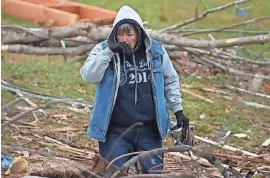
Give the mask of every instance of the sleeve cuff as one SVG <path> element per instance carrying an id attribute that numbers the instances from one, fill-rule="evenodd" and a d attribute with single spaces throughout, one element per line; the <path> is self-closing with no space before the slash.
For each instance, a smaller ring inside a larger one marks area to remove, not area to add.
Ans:
<path id="1" fill-rule="evenodd" d="M 171 106 L 171 110 L 175 113 L 178 111 L 183 110 L 183 108 L 181 104 L 180 103 L 176 103 L 178 104 L 175 104 Z"/>

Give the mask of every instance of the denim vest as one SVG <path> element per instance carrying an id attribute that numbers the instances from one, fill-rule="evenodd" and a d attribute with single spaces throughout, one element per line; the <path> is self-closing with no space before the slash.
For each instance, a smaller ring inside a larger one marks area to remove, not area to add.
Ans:
<path id="1" fill-rule="evenodd" d="M 105 142 L 106 138 L 106 134 L 110 123 L 111 114 L 113 110 L 114 98 L 117 93 L 115 93 L 116 89 L 116 73 L 114 69 L 114 64 L 113 60 L 112 60 L 106 70 L 103 78 L 101 82 L 97 85 L 96 90 L 94 105 L 93 109 L 91 113 L 90 122 L 87 131 L 87 135 L 99 141 Z M 162 65 L 164 52 L 161 45 L 158 41 L 152 40 L 151 48 L 149 51 L 149 56 L 152 64 L 151 69 L 151 82 L 153 91 L 153 95 L 156 111 L 156 119 L 160 135 L 163 140 L 171 126 L 170 118 L 169 117 L 166 98 L 165 99 L 164 81 Z M 103 49 L 107 48 L 107 42 L 105 41 L 101 43 Z"/>

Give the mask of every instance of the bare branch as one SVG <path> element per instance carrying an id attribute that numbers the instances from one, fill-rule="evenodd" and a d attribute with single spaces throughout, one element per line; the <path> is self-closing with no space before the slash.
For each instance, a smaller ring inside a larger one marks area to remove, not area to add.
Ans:
<path id="1" fill-rule="evenodd" d="M 90 51 L 94 46 L 94 44 L 80 45 L 82 46 L 74 47 L 63 48 L 57 47 L 52 47 L 54 48 L 46 47 L 34 47 L 25 45 L 21 45 L 18 44 L 14 45 L 2 45 L 1 47 L 1 51 L 8 51 L 14 53 L 19 53 L 37 55 L 68 55 L 72 56 L 85 54 L 85 53 Z"/>
<path id="2" fill-rule="evenodd" d="M 261 44 L 265 43 L 270 42 L 270 35 L 249 36 L 240 38 L 236 38 L 219 40 L 214 41 L 202 40 L 196 40 L 185 38 L 181 38 L 177 36 L 164 33 L 161 34 L 159 31 L 155 30 L 148 29 L 147 31 L 153 39 L 159 40 L 165 43 L 179 46 L 184 47 L 182 46 L 197 48 L 210 48 L 229 47 L 237 45 Z M 90 31 L 87 34 L 87 38 L 99 41 L 101 40 L 105 40 L 111 28 L 107 27 L 98 27 L 96 28 L 92 27 Z M 68 28 L 74 28 L 74 29 L 70 29 L 70 31 L 74 30 L 80 32 L 79 27 L 75 26 L 71 26 Z M 65 28 L 63 27 L 54 27 L 55 30 L 59 33 L 60 33 L 62 28 Z M 19 49 L 24 50 L 18 47 L 17 47 L 15 51 L 19 52 L 18 48 Z M 13 43 L 15 43 L 17 38 L 13 38 Z M 75 35 L 85 35 L 85 33 L 79 34 L 79 33 Z M 75 54 L 79 54 L 83 52 L 74 52 Z M 61 52 L 55 52 L 55 54 L 59 54 Z M 68 55 L 69 53 L 70 52 L 63 51 L 67 53 Z M 62 35 L 61 37 L 67 37 L 63 35 Z M 23 36 L 19 37 L 23 39 Z M 63 34 L 66 32 L 62 32 Z M 12 38 L 12 36 L 9 37 Z M 78 48 L 73 48 L 76 49 Z"/>
<path id="3" fill-rule="evenodd" d="M 8 108 L 13 106 L 15 104 L 23 100 L 20 96 L 19 98 L 17 98 L 9 103 L 5 104 L 6 105 L 1 106 L 1 111 L 8 109 Z"/>
<path id="4" fill-rule="evenodd" d="M 245 105 L 261 109 L 265 109 L 270 110 L 270 106 L 269 105 L 265 105 L 253 102 L 246 101 L 242 100 L 236 100 L 237 102 L 245 104 Z M 226 96 L 222 96 L 222 97 L 231 101 L 235 100 L 231 97 Z"/>
<path id="5" fill-rule="evenodd" d="M 255 157 L 257 156 L 253 157 L 240 156 L 236 155 L 231 155 L 223 153 L 212 153 L 218 157 L 223 158 L 236 160 L 249 161 L 255 162 L 257 163 L 261 163 L 270 164 L 270 160 L 268 159 L 262 159 Z"/>
<path id="6" fill-rule="evenodd" d="M 206 55 L 215 57 L 224 59 L 233 60 L 237 62 L 242 62 L 259 65 L 270 65 L 270 61 L 257 61 L 242 57 L 238 56 L 222 51 L 208 51 L 205 49 L 200 49 L 187 47 L 183 47 L 181 48 L 176 46 L 170 45 L 164 45 L 166 49 L 166 50 L 171 51 L 171 50 L 176 51 L 180 51 L 182 50 L 187 51 L 194 54 L 199 55 Z"/>
<path id="7" fill-rule="evenodd" d="M 217 29 L 202 29 L 206 31 L 218 33 L 218 32 L 227 33 L 234 33 L 249 34 L 253 34 L 255 35 L 258 34 L 256 35 L 261 34 L 269 34 L 270 32 L 270 31 L 248 31 L 244 30 L 246 31 L 238 30 L 227 30 L 217 31 Z M 178 33 L 193 32 L 199 32 L 203 30 L 201 29 L 178 29 L 180 30 L 170 31 L 168 32 L 169 34 L 174 33 Z"/>
<path id="8" fill-rule="evenodd" d="M 22 94 L 27 95 L 38 98 L 45 100 L 61 100 L 63 102 L 74 105 L 80 105 L 85 106 L 85 105 L 91 108 L 92 107 L 92 103 L 76 100 L 75 99 L 59 97 L 36 93 L 32 91 L 28 90 L 22 89 L 13 85 L 7 83 L 2 80 L 1 83 L 1 88 L 7 89 L 7 90 Z"/>
<path id="9" fill-rule="evenodd" d="M 217 67 L 223 70 L 223 71 L 242 76 L 255 77 L 264 79 L 269 80 L 270 80 L 270 76 L 262 75 L 258 74 L 254 74 L 248 73 L 244 71 L 239 70 L 229 67 L 226 66 L 219 63 L 215 61 L 210 60 L 203 56 L 200 56 L 200 59 Z"/>
<path id="10" fill-rule="evenodd" d="M 180 36 L 187 36 L 197 34 L 207 33 L 216 32 L 223 32 L 223 31 L 228 29 L 237 27 L 243 25 L 259 21 L 265 20 L 270 18 L 270 16 L 265 16 L 267 17 L 257 18 L 259 19 L 254 19 L 239 23 L 228 26 L 221 28 L 209 30 L 210 29 L 203 29 L 199 31 L 189 32 L 183 34 Z M 268 35 L 270 32 L 269 30 Z M 178 33 L 178 31 L 175 32 Z M 238 32 L 240 32 L 239 30 Z"/>
<path id="11" fill-rule="evenodd" d="M 270 95 L 268 95 L 260 93 L 255 93 L 249 90 L 244 89 L 235 87 L 234 86 L 226 85 L 226 87 L 230 89 L 235 90 L 242 92 L 243 92 L 253 95 L 263 97 L 270 99 Z"/>
<path id="12" fill-rule="evenodd" d="M 176 29 L 177 28 L 193 23 L 206 17 L 208 14 L 213 13 L 218 11 L 223 10 L 230 7 L 236 5 L 234 4 L 239 4 L 244 3 L 250 1 L 248 0 L 238 0 L 240 1 L 236 1 L 226 4 L 222 6 L 217 7 L 210 9 L 209 9 L 205 11 L 197 17 L 186 20 L 185 21 L 178 24 L 172 25 L 172 26 L 161 29 L 160 32 L 165 32 Z"/>
<path id="13" fill-rule="evenodd" d="M 229 178 L 229 175 L 226 170 L 222 165 L 220 161 L 213 156 L 206 153 L 201 152 L 197 150 L 192 147 L 185 145 L 180 145 L 182 146 L 177 146 L 170 148 L 164 147 L 166 148 L 159 148 L 148 151 L 146 151 L 132 158 L 128 161 L 118 170 L 112 174 L 110 178 L 114 178 L 118 176 L 121 171 L 126 169 L 140 160 L 143 160 L 152 156 L 157 155 L 163 154 L 167 152 L 178 152 L 191 151 L 206 159 L 212 164 L 217 167 L 220 172 L 225 178 Z"/>
<path id="14" fill-rule="evenodd" d="M 234 151 L 234 152 L 238 151 L 246 155 L 251 156 L 257 156 L 259 155 L 243 150 L 242 150 L 238 148 L 227 145 L 223 145 L 211 140 L 207 139 L 194 135 L 194 139 L 195 138 L 198 140 L 208 143 L 212 145 L 214 145 L 227 150 Z"/>
<path id="15" fill-rule="evenodd" d="M 180 38 L 177 36 L 173 35 L 169 35 L 165 33 L 162 33 L 162 34 L 155 30 L 150 31 L 149 29 L 149 33 L 152 38 L 159 40 L 165 43 L 182 47 L 185 46 L 185 47 L 202 48 L 213 48 L 228 47 L 245 45 L 256 44 L 261 44 L 270 42 L 270 33 L 269 35 L 265 35 L 251 36 L 234 38 L 211 41 L 205 40 L 197 40 L 185 38 Z"/>

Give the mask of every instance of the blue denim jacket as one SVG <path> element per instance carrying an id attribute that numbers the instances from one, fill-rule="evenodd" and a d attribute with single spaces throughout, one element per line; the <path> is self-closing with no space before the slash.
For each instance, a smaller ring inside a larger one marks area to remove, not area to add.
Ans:
<path id="1" fill-rule="evenodd" d="M 91 116 L 89 126 L 87 130 L 87 134 L 91 137 L 100 141 L 105 142 L 106 135 L 110 121 L 110 117 L 113 109 L 113 104 L 115 95 L 116 81 L 116 73 L 114 69 L 114 65 L 113 61 L 111 61 L 105 72 L 102 80 L 97 86 L 96 91 L 96 95 L 94 105 Z M 160 44 L 156 41 L 152 41 L 152 46 L 149 52 L 152 59 L 151 76 L 152 74 L 152 85 L 156 110 L 156 117 L 157 123 L 161 137 L 163 138 L 167 135 L 167 131 L 170 127 L 170 120 L 168 112 L 167 103 L 164 93 L 164 81 L 162 65 L 162 58 L 164 53 Z M 107 46 L 107 43 L 103 41 L 102 45 L 104 50 Z"/>

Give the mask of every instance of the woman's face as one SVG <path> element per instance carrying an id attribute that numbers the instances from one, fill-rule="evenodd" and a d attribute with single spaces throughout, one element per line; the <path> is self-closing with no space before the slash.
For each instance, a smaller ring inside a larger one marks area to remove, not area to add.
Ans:
<path id="1" fill-rule="evenodd" d="M 136 46 L 137 40 L 137 32 L 133 29 L 128 30 L 130 31 L 124 31 L 126 32 L 120 31 L 118 31 L 117 34 L 117 38 L 118 42 L 122 42 L 127 43 L 133 50 Z"/>

